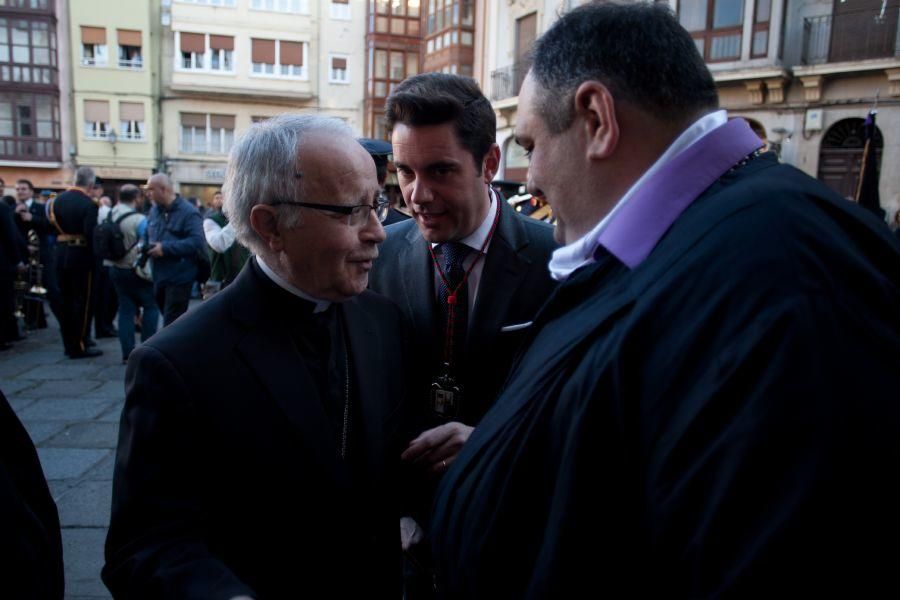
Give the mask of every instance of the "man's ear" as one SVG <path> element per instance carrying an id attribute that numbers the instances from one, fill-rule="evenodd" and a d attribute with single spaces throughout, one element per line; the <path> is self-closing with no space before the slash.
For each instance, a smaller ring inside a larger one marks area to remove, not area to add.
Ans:
<path id="1" fill-rule="evenodd" d="M 609 89 L 598 81 L 585 81 L 577 88 L 574 97 L 576 117 L 581 119 L 587 143 L 587 158 L 592 159 L 605 159 L 613 154 L 618 144 L 620 132 L 615 109 L 615 101 Z"/>
<path id="2" fill-rule="evenodd" d="M 495 143 L 489 149 L 483 158 L 482 167 L 482 174 L 485 183 L 490 183 L 498 171 L 500 162 L 500 147 Z"/>
<path id="3" fill-rule="evenodd" d="M 263 204 L 259 204 L 252 208 L 250 214 L 250 223 L 252 228 L 263 241 L 269 250 L 273 252 L 280 252 L 283 248 L 283 241 L 281 233 L 278 226 L 278 221 L 275 207 Z"/>

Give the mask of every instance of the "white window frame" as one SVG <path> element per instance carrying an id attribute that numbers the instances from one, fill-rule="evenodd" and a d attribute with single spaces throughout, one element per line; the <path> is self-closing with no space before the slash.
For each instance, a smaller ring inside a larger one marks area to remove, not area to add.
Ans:
<path id="1" fill-rule="evenodd" d="M 253 10 L 294 14 L 310 14 L 310 9 L 309 0 L 250 0 L 249 4 L 249 8 Z"/>
<path id="2" fill-rule="evenodd" d="M 276 42 L 275 49 L 275 63 L 259 63 L 251 62 L 249 76 L 256 78 L 265 78 L 284 79 L 306 81 L 309 77 L 308 67 L 309 61 L 309 43 L 306 41 L 294 40 L 273 40 Z M 303 57 L 303 66 L 298 67 L 294 65 L 281 65 L 280 60 L 280 47 L 282 41 L 296 43 L 300 43 L 302 47 Z M 297 70 L 297 74 L 289 74 L 285 73 L 285 69 Z M 271 71 L 265 68 L 271 66 Z"/>
<path id="3" fill-rule="evenodd" d="M 329 70 L 329 83 L 336 84 L 349 85 L 349 69 L 350 63 L 349 56 L 344 54 L 329 54 L 328 62 Z M 332 66 L 334 58 L 344 58 L 347 62 L 347 68 L 343 70 L 335 70 Z M 343 75 L 338 75 L 338 73 L 343 73 Z"/>
<path id="4" fill-rule="evenodd" d="M 180 44 L 182 33 L 196 33 L 190 32 L 177 31 L 175 38 L 175 70 L 179 72 L 198 72 L 221 75 L 235 75 L 235 61 L 234 52 L 229 50 L 212 50 L 210 47 L 210 33 L 204 34 L 205 46 L 205 50 L 202 55 L 192 52 L 191 57 L 192 64 L 196 64 L 199 61 L 202 65 L 191 67 L 184 67 L 182 63 L 183 58 Z M 226 54 L 230 54 L 230 70 L 212 68 L 212 56 L 214 52 L 219 53 L 219 58 L 220 64 L 224 64 Z"/>
<path id="5" fill-rule="evenodd" d="M 108 63 L 108 44 L 90 44 L 82 43 L 82 48 L 81 65 L 91 67 L 106 67 Z M 86 50 L 88 46 L 93 46 L 93 57 L 86 56 Z"/>
<path id="6" fill-rule="evenodd" d="M 236 0 L 177 0 L 177 2 L 187 4 L 204 5 L 208 5 L 218 7 L 225 7 L 234 8 L 236 5 Z"/>
<path id="7" fill-rule="evenodd" d="M 332 1 L 330 3 L 330 18 L 337 20 L 351 20 L 351 14 L 350 3 L 342 4 L 344 3 L 336 3 Z"/>
<path id="8" fill-rule="evenodd" d="M 142 142 L 146 141 L 146 137 L 145 122 L 136 120 L 126 121 L 120 121 L 120 127 L 118 135 L 118 141 L 129 142 Z M 137 132 L 132 134 L 131 130 Z"/>
<path id="9" fill-rule="evenodd" d="M 186 154 L 221 155 L 227 155 L 234 143 L 235 139 L 235 130 L 222 128 L 212 129 L 211 124 L 211 114 L 205 114 L 206 120 L 206 125 L 205 129 L 201 129 L 195 126 L 190 126 L 191 134 L 191 150 L 186 150 L 184 145 L 185 139 L 185 126 L 180 124 L 179 131 L 179 152 Z M 194 149 L 198 136 L 204 142 L 204 150 L 200 151 Z M 213 150 L 214 138 L 218 138 L 215 142 L 216 147 Z M 231 132 L 230 137 L 227 132 Z"/>
<path id="10" fill-rule="evenodd" d="M 118 58 L 117 61 L 118 68 L 130 70 L 143 70 L 143 46 L 128 46 L 118 45 L 119 53 L 121 53 L 121 48 L 126 47 L 139 48 L 140 52 L 137 59 L 126 59 Z"/>
<path id="11" fill-rule="evenodd" d="M 84 120 L 84 138 L 88 140 L 107 140 L 109 135 L 110 127 L 108 122 L 96 121 L 90 121 Z"/>

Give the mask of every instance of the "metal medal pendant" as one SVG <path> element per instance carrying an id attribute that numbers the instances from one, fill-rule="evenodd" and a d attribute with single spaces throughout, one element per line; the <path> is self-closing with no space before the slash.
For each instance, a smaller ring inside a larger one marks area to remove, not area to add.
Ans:
<path id="1" fill-rule="evenodd" d="M 431 403 L 433 412 L 437 415 L 443 418 L 454 418 L 458 416 L 463 397 L 463 393 L 462 386 L 445 370 L 444 374 L 436 378 L 433 382 L 431 388 Z"/>

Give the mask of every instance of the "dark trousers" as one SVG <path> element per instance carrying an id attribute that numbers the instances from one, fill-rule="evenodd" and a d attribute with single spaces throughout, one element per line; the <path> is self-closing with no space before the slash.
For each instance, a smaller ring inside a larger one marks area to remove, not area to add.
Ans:
<path id="1" fill-rule="evenodd" d="M 142 307 L 144 312 L 141 327 L 141 342 L 147 341 L 157 330 L 159 312 L 154 296 L 153 284 L 136 275 L 133 269 L 126 269 L 114 267 L 109 267 L 109 275 L 118 297 L 118 335 L 122 350 L 123 359 L 127 359 L 135 345 L 135 332 L 134 319 L 137 313 L 137 308 Z"/>
<path id="2" fill-rule="evenodd" d="M 189 303 L 193 282 L 182 284 L 155 284 L 155 294 L 156 302 L 163 315 L 164 321 L 163 325 L 166 326 L 170 324 L 187 311 Z"/>
<path id="3" fill-rule="evenodd" d="M 18 335 L 18 327 L 16 319 L 14 315 L 15 311 L 15 287 L 14 289 L 15 276 L 14 272 L 0 272 L 0 344 L 14 340 Z"/>
<path id="4" fill-rule="evenodd" d="M 113 330 L 113 321 L 117 313 L 117 297 L 112 283 L 109 277 L 108 268 L 102 265 L 102 260 L 95 258 L 94 281 L 92 291 L 92 318 L 94 325 L 95 336 L 99 337 L 110 334 Z"/>
<path id="5" fill-rule="evenodd" d="M 61 312 L 62 320 L 60 324 L 65 350 L 67 354 L 79 353 L 85 350 L 84 342 L 88 334 L 90 301 L 92 284 L 92 269 L 62 268 L 57 270 L 58 281 L 62 297 L 62 305 Z"/>

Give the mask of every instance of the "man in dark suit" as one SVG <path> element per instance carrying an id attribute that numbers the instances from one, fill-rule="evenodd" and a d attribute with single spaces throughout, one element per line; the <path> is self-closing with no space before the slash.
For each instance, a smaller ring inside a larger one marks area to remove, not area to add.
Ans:
<path id="1" fill-rule="evenodd" d="M 495 142 L 496 122 L 493 110 L 473 79 L 433 72 L 413 77 L 400 84 L 388 99 L 386 111 L 400 188 L 413 219 L 391 226 L 372 275 L 372 288 L 397 302 L 414 326 L 415 354 L 423 364 L 407 371 L 424 375 L 415 392 L 416 407 L 423 413 L 423 432 L 409 447 L 403 458 L 418 463 L 433 473 L 443 472 L 496 396 L 529 323 L 554 286 L 546 266 L 554 246 L 551 226 L 518 215 L 488 186 L 499 168 L 500 150 Z"/>
<path id="2" fill-rule="evenodd" d="M 126 395 L 115 472 L 112 512 L 103 578 L 116 598 L 169 598 L 400 597 L 400 559 L 396 473 L 399 467 L 406 394 L 404 379 L 392 366 L 405 356 L 402 314 L 393 304 L 366 289 L 388 205 L 381 198 L 372 161 L 341 121 L 318 116 L 284 115 L 253 126 L 232 151 L 224 187 L 225 209 L 239 241 L 256 254 L 230 286 L 156 335 L 130 355 L 126 377 Z"/>
<path id="3" fill-rule="evenodd" d="M 16 316 L 15 283 L 17 275 L 26 269 L 24 243 L 16 227 L 13 209 L 5 203 L 0 203 L 0 350 L 6 350 L 11 347 L 10 342 L 20 339 L 18 322 Z"/>
<path id="4" fill-rule="evenodd" d="M 716 87 L 691 37 L 664 4 L 588 4 L 566 14 L 535 44 L 533 67 L 520 91 L 515 137 L 530 152 L 529 191 L 551 203 L 564 247 L 554 253 L 550 270 L 563 283 L 537 316 L 528 348 L 515 363 L 504 391 L 469 439 L 438 489 L 432 526 L 437 563 L 448 598 L 560 598 L 584 595 L 666 598 L 876 596 L 896 587 L 897 547 L 882 542 L 900 537 L 900 493 L 892 475 L 900 470 L 900 250 L 882 222 L 768 152 L 746 123 L 717 109 Z"/>
<path id="5" fill-rule="evenodd" d="M 38 243 L 38 256 L 41 267 L 41 285 L 47 290 L 46 297 L 55 316 L 59 321 L 61 310 L 59 289 L 58 289 L 50 239 L 53 230 L 46 213 L 46 205 L 40 201 L 30 180 L 20 178 L 16 183 L 16 196 L 19 203 L 16 210 L 20 231 L 27 241 L 32 230 L 37 237 Z M 42 300 L 29 298 L 26 302 L 26 324 L 31 328 L 45 328 L 47 324 Z"/>
<path id="6" fill-rule="evenodd" d="M 93 169 L 84 166 L 77 169 L 74 186 L 51 202 L 47 210 L 50 221 L 57 231 L 56 258 L 57 279 L 62 299 L 60 326 L 66 355 L 73 359 L 101 356 L 102 350 L 88 347 L 91 291 L 93 284 L 93 233 L 97 223 L 98 208 L 89 195 L 96 179 Z"/>

